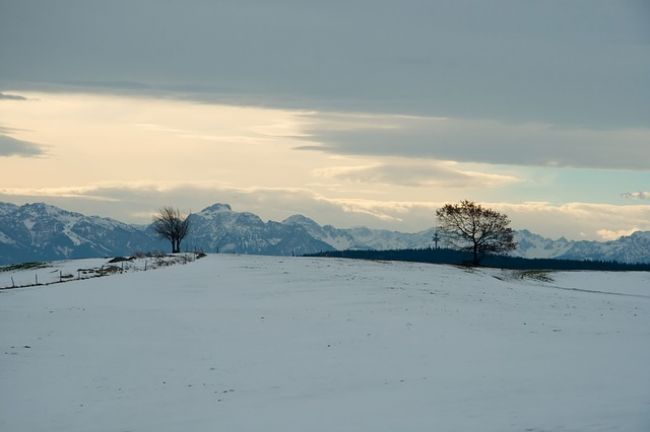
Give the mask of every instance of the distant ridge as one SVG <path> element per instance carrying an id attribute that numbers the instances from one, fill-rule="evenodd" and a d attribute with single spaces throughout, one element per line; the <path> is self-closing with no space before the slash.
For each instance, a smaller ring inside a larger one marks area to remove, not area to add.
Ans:
<path id="1" fill-rule="evenodd" d="M 127 254 L 135 251 L 156 248 L 159 242 L 137 227 L 111 219 L 94 216 L 87 216 L 42 203 L 28 204 L 21 206 L 3 203 L 0 206 L 0 263 L 4 264 L 28 261 L 40 261 L 70 258 L 80 258 Z"/>
<path id="2" fill-rule="evenodd" d="M 281 222 L 271 221 L 265 222 L 254 213 L 233 211 L 229 204 L 216 203 L 190 216 L 193 229 L 183 243 L 183 248 L 192 249 L 197 248 L 209 252 L 273 255 L 299 255 L 338 250 L 377 250 L 418 249 L 430 247 L 434 229 L 413 233 L 373 229 L 364 227 L 343 229 L 321 224 L 303 215 L 292 215 Z M 125 255 L 140 251 L 168 249 L 168 245 L 156 237 L 151 226 L 138 226 L 96 216 L 87 216 L 42 203 L 19 205 L 0 203 L 0 264 L 34 261 Z M 637 232 L 610 242 L 584 241 L 572 241 L 562 238 L 555 240 L 547 239 L 525 229 L 515 233 L 518 248 L 513 255 L 529 258 L 551 258 L 602 261 L 617 261 L 623 263 L 650 263 L 650 232 Z"/>

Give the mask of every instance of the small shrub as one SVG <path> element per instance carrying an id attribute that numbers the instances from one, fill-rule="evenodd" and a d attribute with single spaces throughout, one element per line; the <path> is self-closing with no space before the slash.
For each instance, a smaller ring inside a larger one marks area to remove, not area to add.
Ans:
<path id="1" fill-rule="evenodd" d="M 121 271 L 121 268 L 116 266 L 107 266 L 99 269 L 97 271 L 98 274 L 104 276 L 104 275 L 113 274 Z"/>
<path id="2" fill-rule="evenodd" d="M 550 276 L 550 272 L 541 270 L 525 270 L 517 273 L 517 278 L 522 279 L 529 279 L 538 281 L 543 282 L 552 282 L 555 280 Z"/>

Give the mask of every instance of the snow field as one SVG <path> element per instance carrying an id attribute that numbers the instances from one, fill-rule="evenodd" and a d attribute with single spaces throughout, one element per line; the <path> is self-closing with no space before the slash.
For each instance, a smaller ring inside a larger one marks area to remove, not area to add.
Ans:
<path id="1" fill-rule="evenodd" d="M 650 423 L 650 273 L 553 273 L 551 282 L 517 278 L 497 270 L 470 271 L 448 266 L 305 258 L 211 255 L 191 264 L 54 285 L 3 291 L 0 299 L 0 430 L 18 431 L 412 431 L 649 431 Z"/>
<path id="2" fill-rule="evenodd" d="M 196 259 L 193 253 L 180 253 L 173 255 L 166 255 L 159 257 L 144 257 L 127 259 L 123 261 L 111 262 L 111 258 L 96 258 L 64 260 L 41 263 L 33 263 L 34 265 L 18 265 L 16 269 L 7 270 L 8 266 L 0 266 L 0 290 L 18 287 L 24 287 L 32 285 L 68 282 L 78 279 L 87 279 L 100 276 L 112 275 L 116 273 L 133 272 L 153 270 L 162 267 L 171 265 L 186 264 Z"/>

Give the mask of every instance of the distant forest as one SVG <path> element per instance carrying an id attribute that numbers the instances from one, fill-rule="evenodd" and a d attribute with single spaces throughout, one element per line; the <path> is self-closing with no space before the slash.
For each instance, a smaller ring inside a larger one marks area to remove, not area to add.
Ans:
<path id="1" fill-rule="evenodd" d="M 612 261 L 568 260 L 560 259 L 533 259 L 500 255 L 484 255 L 480 262 L 482 267 L 486 267 L 519 270 L 590 270 L 613 271 L 650 271 L 650 264 L 629 264 Z M 472 266 L 472 253 L 451 249 L 442 248 L 438 249 L 427 249 L 373 250 L 351 250 L 322 252 L 304 256 L 344 258 L 372 260 L 401 261 Z"/>

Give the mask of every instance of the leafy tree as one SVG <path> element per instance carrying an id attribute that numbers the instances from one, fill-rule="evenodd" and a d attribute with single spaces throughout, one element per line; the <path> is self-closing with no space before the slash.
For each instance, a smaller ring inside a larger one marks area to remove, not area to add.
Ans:
<path id="1" fill-rule="evenodd" d="M 442 229 L 450 243 L 457 248 L 473 252 L 473 265 L 479 265 L 479 257 L 486 252 L 507 252 L 516 248 L 516 244 L 513 239 L 513 231 L 509 226 L 511 221 L 506 215 L 467 200 L 464 200 L 457 204 L 446 204 L 435 212 Z"/>
<path id="2" fill-rule="evenodd" d="M 185 217 L 182 216 L 179 210 L 171 207 L 163 207 L 154 218 L 153 223 L 153 229 L 160 237 L 171 241 L 172 253 L 176 253 L 180 252 L 181 241 L 185 238 L 189 231 L 190 225 L 189 215 Z"/>

